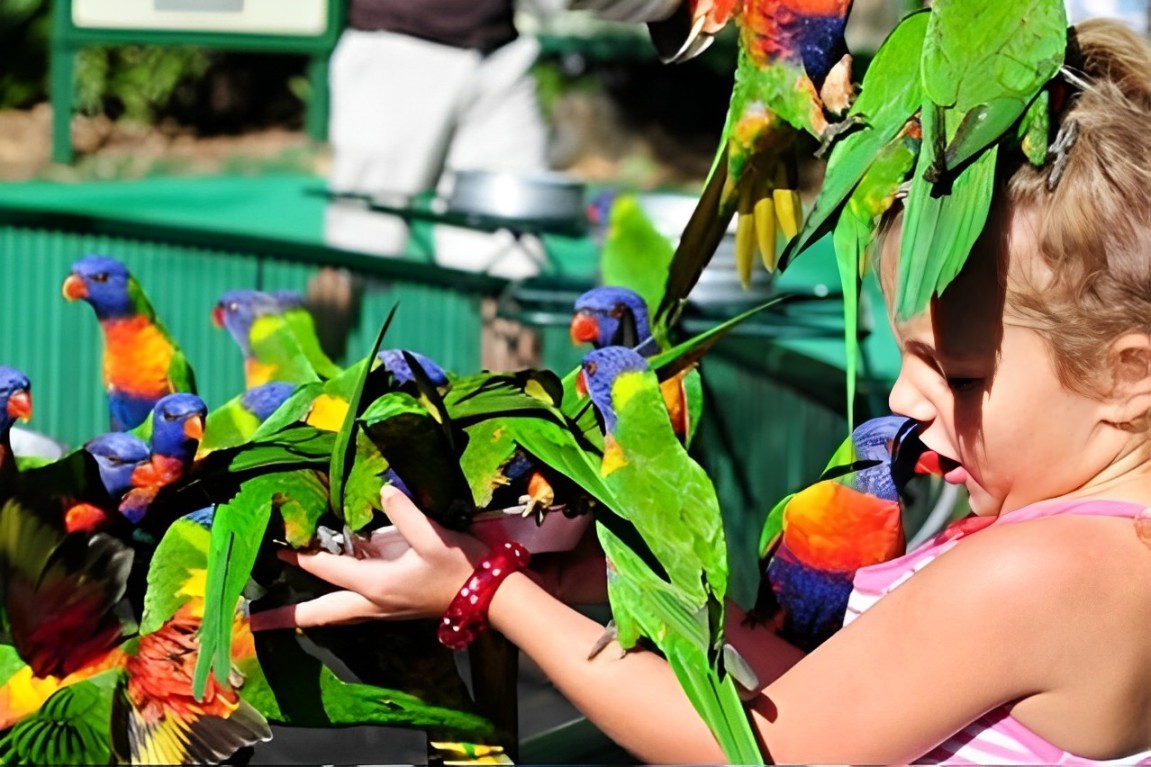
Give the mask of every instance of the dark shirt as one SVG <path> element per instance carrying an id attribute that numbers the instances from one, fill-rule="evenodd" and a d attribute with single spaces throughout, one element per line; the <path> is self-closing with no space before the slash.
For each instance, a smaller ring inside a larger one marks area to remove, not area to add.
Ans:
<path id="1" fill-rule="evenodd" d="M 512 0 L 350 0 L 349 26 L 356 30 L 373 31 L 384 30 L 404 34 L 455 47 L 489 52 L 515 39 L 514 12 Z"/>

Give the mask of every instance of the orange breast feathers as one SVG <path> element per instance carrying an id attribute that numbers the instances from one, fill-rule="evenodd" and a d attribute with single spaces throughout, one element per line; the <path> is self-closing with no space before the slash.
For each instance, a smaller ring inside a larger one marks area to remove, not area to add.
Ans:
<path id="1" fill-rule="evenodd" d="M 169 376 L 170 365 L 174 352 L 172 345 L 159 328 L 146 317 L 136 317 L 125 320 L 112 320 L 104 322 L 105 348 L 103 367 L 105 384 L 108 389 L 134 396 L 146 397 L 163 395 L 172 391 Z"/>
<path id="2" fill-rule="evenodd" d="M 852 571 L 861 567 L 886 561 L 903 553 L 905 544 L 898 503 L 860 492 L 833 480 L 825 480 L 807 488 L 793 497 L 785 511 L 783 523 L 783 542 L 803 564 L 829 571 Z"/>

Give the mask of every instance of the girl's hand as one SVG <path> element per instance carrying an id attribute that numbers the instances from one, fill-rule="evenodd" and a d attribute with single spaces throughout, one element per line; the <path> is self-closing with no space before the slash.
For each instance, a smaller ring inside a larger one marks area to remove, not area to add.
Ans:
<path id="1" fill-rule="evenodd" d="M 251 615 L 251 627 L 254 631 L 274 629 L 357 623 L 372 619 L 409 619 L 439 617 L 488 550 L 486 545 L 468 534 L 447 530 L 426 516 L 401 491 L 386 485 L 381 494 L 384 511 L 408 545 L 397 556 L 395 540 L 370 542 L 363 547 L 369 556 L 363 559 L 321 552 L 308 554 L 285 550 L 279 553 L 280 558 L 342 589 L 302 603 L 274 608 Z"/>

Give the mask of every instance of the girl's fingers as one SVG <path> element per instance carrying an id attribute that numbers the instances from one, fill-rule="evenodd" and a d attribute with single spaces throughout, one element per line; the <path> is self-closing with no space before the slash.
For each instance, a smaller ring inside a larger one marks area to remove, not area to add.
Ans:
<path id="1" fill-rule="evenodd" d="M 336 586 L 356 592 L 361 592 L 381 576 L 371 572 L 385 560 L 361 559 L 344 555 L 338 555 L 325 552 L 301 553 L 282 549 L 278 554 L 279 558 Z"/>
<path id="2" fill-rule="evenodd" d="M 442 547 L 444 543 L 440 527 L 422 511 L 401 491 L 391 485 L 385 485 L 381 492 L 381 504 L 386 515 L 410 546 L 418 551 L 425 551 L 431 548 Z"/>
<path id="3" fill-rule="evenodd" d="M 380 607 L 361 595 L 350 591 L 337 591 L 302 603 L 277 607 L 250 615 L 250 626 L 253 631 L 260 631 L 290 628 L 307 628 L 328 625 L 336 625 L 356 623 L 382 616 Z"/>

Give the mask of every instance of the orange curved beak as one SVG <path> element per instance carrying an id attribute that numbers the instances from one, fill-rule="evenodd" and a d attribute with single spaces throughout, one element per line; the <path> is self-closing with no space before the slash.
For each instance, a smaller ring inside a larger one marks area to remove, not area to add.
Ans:
<path id="1" fill-rule="evenodd" d="M 32 402 L 30 392 L 23 390 L 18 390 L 8 397 L 7 412 L 10 417 L 20 419 L 26 421 L 30 419 L 32 415 Z"/>
<path id="2" fill-rule="evenodd" d="M 79 276 L 75 274 L 70 274 L 63 283 L 62 288 L 62 294 L 64 298 L 70 301 L 86 298 L 88 294 L 87 286 Z"/>
<path id="3" fill-rule="evenodd" d="M 204 431 L 204 423 L 203 418 L 199 416 L 188 418 L 184 425 L 184 434 L 186 438 L 198 441 L 202 439 Z"/>
<path id="4" fill-rule="evenodd" d="M 211 314 L 211 321 L 214 327 L 219 328 L 224 328 L 224 310 L 219 304 L 213 307 Z"/>
<path id="5" fill-rule="evenodd" d="M 588 312 L 580 311 L 573 318 L 570 325 L 570 337 L 573 345 L 578 345 L 584 343 L 594 342 L 598 338 L 599 332 L 598 324 L 595 318 Z"/>
<path id="6" fill-rule="evenodd" d="M 575 387 L 577 394 L 581 397 L 586 397 L 588 393 L 586 376 L 583 370 L 581 369 L 575 382 Z"/>

